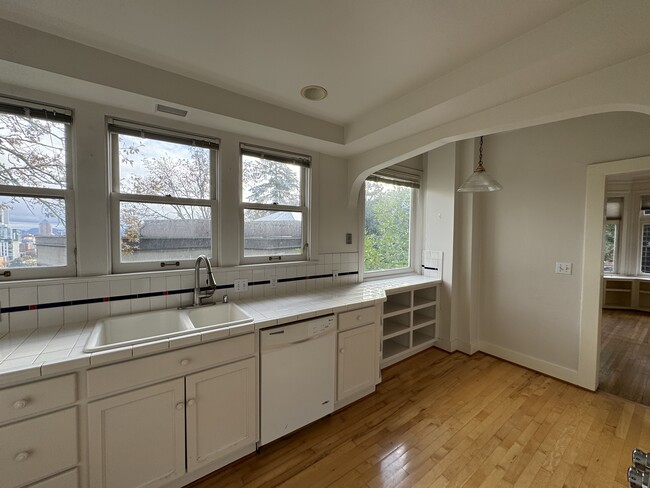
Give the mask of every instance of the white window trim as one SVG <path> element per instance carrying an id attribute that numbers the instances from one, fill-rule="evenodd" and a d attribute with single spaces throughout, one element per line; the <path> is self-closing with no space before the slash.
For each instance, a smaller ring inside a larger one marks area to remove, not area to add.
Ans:
<path id="1" fill-rule="evenodd" d="M 73 179 L 75 160 L 73 153 L 73 121 L 65 124 L 66 146 L 66 189 L 29 187 L 6 185 L 0 185 L 0 194 L 8 196 L 27 197 L 61 198 L 65 201 L 66 215 L 66 266 L 45 266 L 18 268 L 11 268 L 0 270 L 0 281 L 44 279 L 76 276 L 77 269 L 76 264 L 76 253 L 75 194 L 73 184 Z M 72 110 L 23 100 L 0 97 L 0 102 L 19 107 L 27 107 L 32 109 L 63 113 L 72 117 Z"/>
<path id="2" fill-rule="evenodd" d="M 312 171 L 313 162 L 311 157 L 300 155 L 310 160 L 310 167 L 301 167 L 301 206 L 251 203 L 243 201 L 243 154 L 241 148 L 246 147 L 256 147 L 245 144 L 241 144 L 239 156 L 239 199 L 240 235 L 240 265 L 265 264 L 278 264 L 302 261 L 309 261 L 313 251 L 310 244 L 311 230 Z M 258 210 L 298 212 L 302 214 L 301 220 L 302 228 L 302 253 L 293 255 L 266 255 L 246 257 L 244 251 L 245 240 L 244 235 L 244 210 Z M 278 154 L 292 154 L 286 151 L 269 149 L 269 155 Z"/>
<path id="3" fill-rule="evenodd" d="M 189 133 L 152 126 L 145 124 L 108 118 L 106 130 L 109 150 L 108 158 L 111 175 L 110 208 L 111 262 L 112 274 L 136 272 L 163 271 L 192 268 L 195 263 L 195 258 L 162 261 L 121 262 L 120 213 L 120 203 L 127 202 L 191 205 L 210 207 L 211 217 L 211 256 L 209 256 L 213 266 L 217 266 L 219 236 L 218 232 L 219 210 L 217 191 L 217 177 L 220 153 L 219 148 L 211 149 L 210 166 L 210 200 L 150 195 L 130 194 L 116 191 L 119 187 L 119 169 L 118 133 L 109 131 L 108 125 L 113 124 L 137 130 L 141 128 L 148 131 L 181 139 L 199 138 L 219 144 L 218 139 Z"/>
<path id="4" fill-rule="evenodd" d="M 410 273 L 416 273 L 416 264 L 417 260 L 415 254 L 417 248 L 416 244 L 418 236 L 418 230 L 417 226 L 418 218 L 418 209 L 420 200 L 419 195 L 419 190 L 415 188 L 411 188 L 411 212 L 409 228 L 409 266 L 407 267 L 388 270 L 366 271 L 365 264 L 365 181 L 360 194 L 359 205 L 360 212 L 359 245 L 359 277 L 360 281 L 367 279 L 376 279 L 388 276 L 399 275 Z"/>

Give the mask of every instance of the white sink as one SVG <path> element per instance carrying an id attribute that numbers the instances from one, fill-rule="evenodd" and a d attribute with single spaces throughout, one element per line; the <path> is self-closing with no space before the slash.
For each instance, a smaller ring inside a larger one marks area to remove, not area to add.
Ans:
<path id="1" fill-rule="evenodd" d="M 84 349 L 85 352 L 95 352 L 164 338 L 188 333 L 192 331 L 193 327 L 186 315 L 176 310 L 163 310 L 152 312 L 146 312 L 106 318 L 97 321 Z"/>
<path id="2" fill-rule="evenodd" d="M 95 352 L 187 334 L 199 329 L 203 330 L 252 323 L 253 319 L 235 304 L 226 303 L 181 310 L 165 310 L 132 314 L 101 319 L 97 321 L 84 349 L 85 352 Z"/>
<path id="3" fill-rule="evenodd" d="M 181 313 L 186 315 L 194 328 L 199 329 L 221 328 L 236 325 L 241 325 L 254 322 L 252 318 L 238 306 L 232 303 L 225 303 L 199 307 L 190 309 L 182 310 Z"/>

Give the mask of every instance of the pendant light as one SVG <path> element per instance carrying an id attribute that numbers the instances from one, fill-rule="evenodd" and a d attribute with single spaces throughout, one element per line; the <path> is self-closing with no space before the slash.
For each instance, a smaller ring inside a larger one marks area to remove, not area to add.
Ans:
<path id="1" fill-rule="evenodd" d="M 479 159 L 478 164 L 475 170 L 457 190 L 459 192 L 488 192 L 497 191 L 502 189 L 502 185 L 500 184 L 485 171 L 482 160 L 483 150 L 483 136 L 480 137 L 479 152 Z"/>

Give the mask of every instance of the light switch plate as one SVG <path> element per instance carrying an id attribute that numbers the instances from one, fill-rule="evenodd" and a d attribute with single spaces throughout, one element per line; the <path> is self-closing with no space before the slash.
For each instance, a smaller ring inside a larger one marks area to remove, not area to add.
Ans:
<path id="1" fill-rule="evenodd" d="M 556 262 L 555 269 L 555 273 L 560 274 L 566 274 L 571 275 L 572 273 L 572 263 L 562 262 Z"/>

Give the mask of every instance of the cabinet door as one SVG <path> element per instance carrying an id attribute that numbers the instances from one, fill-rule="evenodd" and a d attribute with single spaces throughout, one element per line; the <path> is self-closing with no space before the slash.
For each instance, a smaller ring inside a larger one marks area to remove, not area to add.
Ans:
<path id="1" fill-rule="evenodd" d="M 221 458 L 245 446 L 256 443 L 256 387 L 255 360 L 252 358 L 192 375 L 186 376 L 187 458 L 189 471 Z"/>
<path id="2" fill-rule="evenodd" d="M 365 326 L 338 333 L 338 373 L 337 400 L 341 401 L 357 393 L 374 386 L 377 375 L 376 367 L 377 349 L 377 341 L 375 335 L 375 324 L 370 324 Z"/>
<path id="3" fill-rule="evenodd" d="M 184 383 L 182 378 L 90 403 L 88 407 L 89 439 L 90 483 L 91 488 L 151 488 L 161 486 L 185 473 Z"/>

